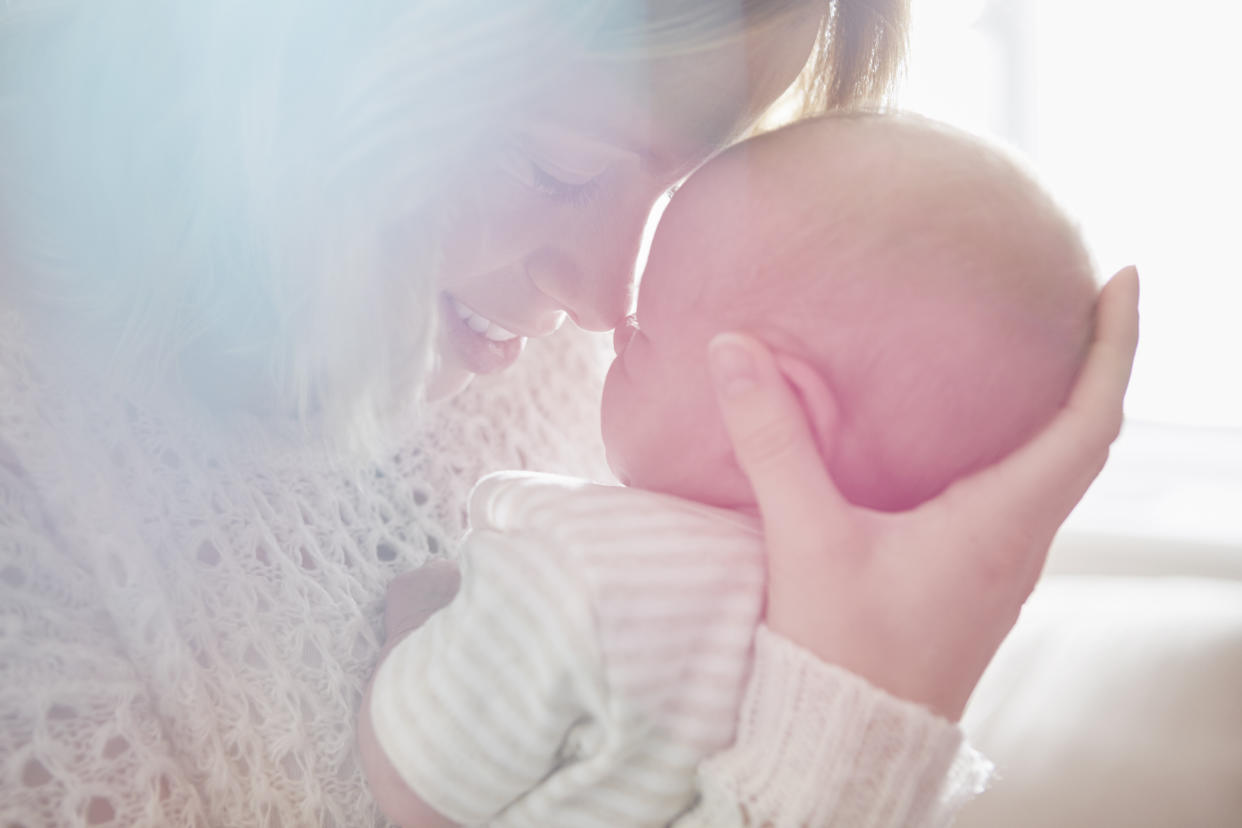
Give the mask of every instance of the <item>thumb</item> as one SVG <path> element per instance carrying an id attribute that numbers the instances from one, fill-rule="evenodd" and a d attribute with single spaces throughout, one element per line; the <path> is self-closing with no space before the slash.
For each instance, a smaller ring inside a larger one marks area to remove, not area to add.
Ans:
<path id="1" fill-rule="evenodd" d="M 808 554 L 822 559 L 826 552 L 852 540 L 853 526 L 851 507 L 828 476 L 803 405 L 774 356 L 761 342 L 747 335 L 724 332 L 709 342 L 709 362 L 723 419 L 739 465 L 751 484 L 764 524 L 765 538 L 774 578 L 787 561 L 795 573 Z M 792 360 L 787 365 L 812 370 Z"/>

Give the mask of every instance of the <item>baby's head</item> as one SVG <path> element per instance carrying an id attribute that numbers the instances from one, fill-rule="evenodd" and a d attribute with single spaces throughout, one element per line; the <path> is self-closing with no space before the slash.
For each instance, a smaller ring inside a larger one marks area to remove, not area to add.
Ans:
<path id="1" fill-rule="evenodd" d="M 609 461 L 622 482 L 731 508 L 752 505 L 753 495 L 731 452 L 706 369 L 707 342 L 722 330 L 745 330 L 814 368 L 837 416 L 820 416 L 822 394 L 804 395 L 811 420 L 820 431 L 822 451 L 837 486 L 855 503 L 881 509 L 906 509 L 936 494 L 955 479 L 995 461 L 1028 439 L 1064 403 L 1091 336 L 1096 291 L 1090 261 L 1076 230 L 1044 192 L 1014 162 L 963 133 L 914 116 L 844 115 L 803 122 L 734 147 L 698 171 L 679 191 L 659 224 L 640 289 L 635 326 L 617 331 L 618 354 L 605 385 L 602 424 Z"/>

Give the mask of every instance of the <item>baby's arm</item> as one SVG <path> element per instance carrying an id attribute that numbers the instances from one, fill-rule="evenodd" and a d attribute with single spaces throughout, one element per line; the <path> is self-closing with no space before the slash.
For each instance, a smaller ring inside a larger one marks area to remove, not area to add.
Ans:
<path id="1" fill-rule="evenodd" d="M 581 717 L 598 714 L 601 700 L 584 698 L 579 689 L 598 686 L 601 667 L 594 643 L 593 614 L 571 567 L 552 551 L 493 535 L 480 541 L 477 535 L 464 546 L 460 588 L 452 601 L 418 628 L 390 644 L 367 693 L 359 729 L 359 747 L 382 810 L 403 827 L 485 823 L 535 789 L 555 769 L 565 736 Z M 410 599 L 423 600 L 417 573 L 390 589 L 388 617 L 399 630 Z M 415 612 L 409 621 L 416 626 L 425 613 Z"/>
<path id="2" fill-rule="evenodd" d="M 410 789 L 379 746 L 371 720 L 370 701 L 371 689 L 368 685 L 360 708 L 358 730 L 358 742 L 362 766 L 375 800 L 386 817 L 402 828 L 454 828 L 458 824 L 449 820 L 428 805 Z"/>
<path id="3" fill-rule="evenodd" d="M 373 680 L 365 688 L 359 715 L 357 738 L 362 766 L 374 797 L 382 812 L 393 822 L 403 828 L 453 828 L 456 824 L 434 810 L 415 794 L 405 782 L 379 746 L 372 721 L 370 704 Z M 460 575 L 457 566 L 447 561 L 432 561 L 415 571 L 401 576 L 390 585 L 385 610 L 385 645 L 379 660 L 380 665 L 395 645 L 422 626 L 433 614 L 448 604 L 456 594 L 460 585 Z"/>

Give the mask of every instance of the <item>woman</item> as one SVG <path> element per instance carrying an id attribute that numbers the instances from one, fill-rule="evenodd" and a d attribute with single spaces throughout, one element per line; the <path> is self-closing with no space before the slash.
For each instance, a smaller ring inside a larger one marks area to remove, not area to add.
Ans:
<path id="1" fill-rule="evenodd" d="M 568 317 L 586 329 L 610 329 L 626 310 L 639 233 L 652 202 L 685 173 L 746 129 L 798 73 L 817 39 L 830 45 L 807 65 L 821 104 L 868 99 L 883 90 L 899 50 L 904 3 L 836 2 L 832 16 L 811 0 L 612 2 L 450 0 L 367 4 L 120 1 L 15 7 L 0 17 L 0 435 L 0 644 L 4 820 L 27 825 L 357 825 L 380 819 L 359 771 L 353 724 L 363 684 L 378 655 L 384 587 L 398 574 L 446 553 L 461 527 L 465 493 L 482 472 L 509 466 L 589 475 L 600 468 L 594 419 L 600 366 L 591 343 L 557 327 Z M 882 524 L 852 514 L 835 496 L 768 353 L 746 338 L 718 342 L 724 410 L 764 508 L 773 565 L 770 621 L 794 641 L 903 697 L 954 717 L 1027 592 L 1054 529 L 1095 473 L 1115 432 L 1131 352 L 1130 282 L 1113 289 L 1098 357 L 1067 412 L 1030 448 L 923 509 Z M 826 544 L 852 550 L 916 549 L 954 563 L 898 611 L 850 600 L 830 619 L 787 573 L 800 548 Z M 851 614 L 892 616 L 883 642 L 851 636 Z M 968 617 L 948 612 L 984 578 L 990 589 Z M 931 648 L 945 654 L 931 669 L 895 656 Z M 943 766 L 906 783 L 936 787 Z M 473 374 L 496 373 L 463 392 Z"/>

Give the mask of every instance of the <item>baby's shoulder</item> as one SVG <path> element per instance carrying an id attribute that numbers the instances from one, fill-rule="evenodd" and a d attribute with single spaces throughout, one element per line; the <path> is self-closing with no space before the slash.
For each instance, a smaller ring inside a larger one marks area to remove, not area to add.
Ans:
<path id="1" fill-rule="evenodd" d="M 560 475 L 512 470 L 496 472 L 486 475 L 477 482 L 468 497 L 468 510 L 469 524 L 473 530 L 490 529 L 505 530 L 515 528 L 529 522 L 530 517 L 590 487 L 605 488 L 586 479 Z"/>
<path id="2" fill-rule="evenodd" d="M 744 515 L 656 492 L 554 475 L 504 471 L 484 478 L 474 489 L 470 503 L 470 530 L 462 549 L 464 559 L 485 556 L 529 557 L 532 569 L 551 564 L 592 591 L 615 581 L 679 571 L 696 580 L 717 580 L 725 573 L 762 573 L 762 539 L 757 520 Z"/>
<path id="3" fill-rule="evenodd" d="M 472 531 L 549 532 L 561 536 L 573 536 L 583 527 L 589 527 L 593 537 L 605 537 L 609 531 L 631 535 L 651 528 L 664 534 L 700 530 L 756 536 L 760 533 L 757 520 L 732 511 L 653 491 L 554 474 L 519 471 L 503 471 L 487 475 L 476 484 L 469 498 L 469 523 Z"/>

